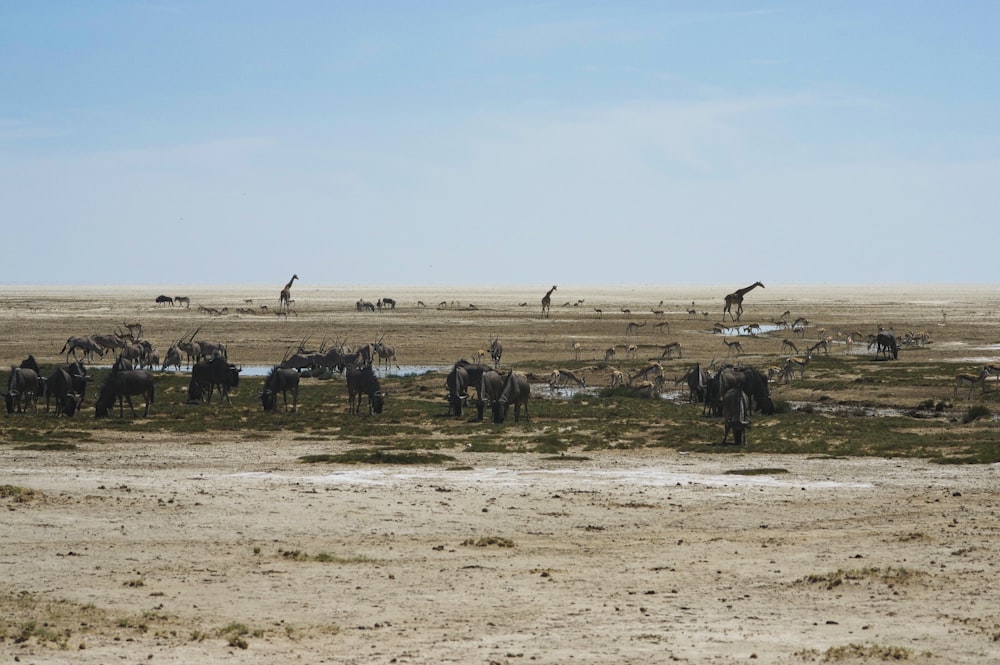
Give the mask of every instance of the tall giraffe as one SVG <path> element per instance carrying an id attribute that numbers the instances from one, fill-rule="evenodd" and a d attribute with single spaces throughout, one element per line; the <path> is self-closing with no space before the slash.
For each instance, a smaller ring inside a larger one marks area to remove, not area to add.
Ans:
<path id="1" fill-rule="evenodd" d="M 296 273 L 291 278 L 282 289 L 279 296 L 279 310 L 286 310 L 290 308 L 290 290 L 294 281 L 299 278 Z"/>
<path id="2" fill-rule="evenodd" d="M 551 289 L 547 291 L 541 300 L 542 310 L 542 316 L 546 318 L 549 314 L 551 300 L 551 294 L 557 289 L 557 285 L 553 285 Z"/>
<path id="3" fill-rule="evenodd" d="M 742 303 L 745 294 L 757 287 L 765 288 L 759 280 L 753 284 L 747 287 L 738 290 L 725 296 L 725 305 L 723 315 L 723 322 L 725 319 L 725 314 L 728 312 L 733 321 L 738 321 L 743 311 Z M 731 309 L 734 303 L 737 307 L 735 318 Z"/>

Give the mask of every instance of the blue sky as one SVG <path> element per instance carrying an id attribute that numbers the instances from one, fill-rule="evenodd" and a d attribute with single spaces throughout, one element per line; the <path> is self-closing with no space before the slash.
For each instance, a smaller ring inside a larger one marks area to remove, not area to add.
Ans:
<path id="1" fill-rule="evenodd" d="M 0 211 L 5 232 L 0 283 L 91 284 L 283 283 L 295 271 L 303 285 L 375 284 L 460 285 L 817 283 L 999 283 L 995 259 L 1000 205 L 1000 2 L 366 2 L 72 1 L 0 3 Z"/>

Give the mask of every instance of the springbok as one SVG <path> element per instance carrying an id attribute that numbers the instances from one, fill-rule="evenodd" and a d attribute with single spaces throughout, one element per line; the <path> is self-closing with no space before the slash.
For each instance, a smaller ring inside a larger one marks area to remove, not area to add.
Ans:
<path id="1" fill-rule="evenodd" d="M 585 376 L 576 373 L 568 369 L 560 368 L 553 371 L 550 375 L 549 382 L 550 388 L 554 389 L 571 383 L 575 384 L 579 387 L 586 387 L 586 383 Z"/>
<path id="2" fill-rule="evenodd" d="M 798 354 L 798 350 L 797 347 L 793 341 L 788 339 L 784 339 L 781 346 L 779 353 L 784 354 L 786 350 L 790 350 L 793 354 Z"/>
<path id="3" fill-rule="evenodd" d="M 739 340 L 730 341 L 724 337 L 723 342 L 728 348 L 728 355 L 731 356 L 735 353 L 737 356 L 743 354 L 744 350 Z"/>
<path id="4" fill-rule="evenodd" d="M 631 322 L 627 324 L 626 332 L 626 336 L 633 334 L 638 335 L 638 330 L 643 327 L 648 323 L 644 322 Z"/>
<path id="5" fill-rule="evenodd" d="M 989 374 L 985 366 L 981 371 L 978 376 L 964 373 L 956 375 L 954 387 L 954 398 L 957 399 L 959 387 L 963 388 L 968 387 L 968 394 L 967 399 L 971 399 L 972 391 L 977 384 L 981 386 L 985 393 L 985 379 Z"/>
<path id="6" fill-rule="evenodd" d="M 672 358 L 673 354 L 676 353 L 678 358 L 682 358 L 682 348 L 680 342 L 673 342 L 664 346 L 663 351 L 661 355 L 661 359 L 668 359 Z"/>
<path id="7" fill-rule="evenodd" d="M 822 339 L 807 349 L 807 354 L 812 354 L 818 352 L 821 348 L 825 354 L 829 354 L 829 343 L 827 339 Z"/>
<path id="8" fill-rule="evenodd" d="M 790 357 L 786 360 L 784 382 L 786 383 L 790 382 L 795 370 L 798 370 L 800 379 L 804 378 L 804 373 L 806 368 L 811 361 L 812 355 L 808 353 L 805 358 L 799 357 Z"/>

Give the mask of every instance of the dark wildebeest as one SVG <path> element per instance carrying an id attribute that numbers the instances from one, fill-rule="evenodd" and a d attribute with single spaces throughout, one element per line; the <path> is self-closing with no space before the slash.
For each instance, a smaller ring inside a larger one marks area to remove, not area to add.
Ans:
<path id="1" fill-rule="evenodd" d="M 169 304 L 170 306 L 174 306 L 174 298 L 166 295 L 160 295 L 156 297 L 155 302 L 158 304 Z"/>
<path id="2" fill-rule="evenodd" d="M 119 404 L 119 418 L 123 417 L 123 407 L 126 400 L 134 418 L 136 414 L 132 400 L 132 395 L 142 395 L 145 403 L 144 417 L 148 417 L 150 405 L 154 402 L 155 394 L 155 381 L 152 373 L 145 370 L 113 370 L 106 379 L 102 385 L 95 403 L 95 417 L 108 417 L 116 399 Z"/>
<path id="3" fill-rule="evenodd" d="M 395 310 L 396 306 L 396 301 L 391 298 L 382 298 L 377 301 L 376 306 L 380 312 L 385 309 Z"/>
<path id="4" fill-rule="evenodd" d="M 500 365 L 501 359 L 503 352 L 503 347 L 498 337 L 497 339 L 492 339 L 488 350 L 494 363 L 494 368 L 498 368 Z"/>
<path id="5" fill-rule="evenodd" d="M 750 398 L 740 387 L 729 389 L 722 397 L 722 412 L 724 420 L 724 437 L 721 444 L 725 445 L 730 431 L 733 431 L 734 445 L 744 445 L 746 441 L 746 433 L 750 426 Z"/>
<path id="6" fill-rule="evenodd" d="M 892 332 L 886 331 L 881 331 L 877 334 L 876 341 L 876 360 L 880 355 L 888 361 L 890 352 L 892 355 L 892 359 L 898 359 L 898 344 L 895 336 Z"/>
<path id="7" fill-rule="evenodd" d="M 57 417 L 62 415 L 73 416 L 79 407 L 80 396 L 75 392 L 75 377 L 71 375 L 68 369 L 63 367 L 57 367 L 47 379 L 45 394 L 47 413 L 50 407 L 50 402 L 54 397 Z"/>
<path id="8" fill-rule="evenodd" d="M 530 397 L 530 387 L 526 375 L 511 370 L 507 376 L 498 399 L 492 405 L 494 423 L 501 424 L 505 421 L 510 404 L 514 403 L 514 419 L 516 424 L 520 419 L 520 409 L 523 404 L 525 420 L 529 420 L 528 409 L 528 401 Z"/>
<path id="9" fill-rule="evenodd" d="M 31 368 L 12 367 L 6 391 L 4 395 L 7 413 L 20 413 L 26 411 L 29 404 L 36 410 L 36 399 L 39 389 L 39 374 Z"/>
<path id="10" fill-rule="evenodd" d="M 751 397 L 751 407 L 769 415 L 774 413 L 774 405 L 769 393 L 769 386 L 766 376 L 754 368 L 735 367 L 725 367 L 714 377 L 710 378 L 706 401 L 706 405 L 714 416 L 720 416 L 722 412 L 722 397 L 732 388 L 739 387 Z"/>
<path id="11" fill-rule="evenodd" d="M 491 405 L 495 404 L 499 399 L 505 384 L 504 377 L 494 370 L 490 369 L 483 372 L 477 390 L 480 397 L 477 404 L 477 420 L 483 420 L 485 406 L 487 402 Z"/>
<path id="12" fill-rule="evenodd" d="M 449 414 L 453 414 L 459 418 L 462 414 L 462 408 L 468 397 L 468 388 L 475 388 L 477 392 L 477 409 L 483 397 L 478 392 L 483 372 L 490 370 L 487 366 L 480 364 L 474 364 L 462 359 L 457 361 L 445 379 L 448 388 Z"/>
<path id="13" fill-rule="evenodd" d="M 349 401 L 349 414 L 360 414 L 362 395 L 368 395 L 369 414 L 380 414 L 383 410 L 386 393 L 382 391 L 378 378 L 369 364 L 359 368 L 355 367 L 347 368 L 346 379 Z"/>
<path id="14" fill-rule="evenodd" d="M 204 359 L 193 365 L 189 387 L 188 403 L 192 403 L 201 401 L 210 403 L 214 391 L 217 387 L 221 398 L 230 403 L 229 390 L 238 387 L 240 376 L 240 368 L 219 356 L 209 359 Z"/>
<path id="15" fill-rule="evenodd" d="M 705 399 L 705 395 L 709 381 L 709 377 L 708 372 L 701 367 L 700 363 L 696 363 L 678 382 L 682 380 L 686 381 L 689 391 L 689 402 L 703 403 Z"/>
<path id="16" fill-rule="evenodd" d="M 68 363 L 70 354 L 73 356 L 73 360 L 77 360 L 76 352 L 79 348 L 83 353 L 83 358 L 88 361 L 92 360 L 95 351 L 102 358 L 104 354 L 104 348 L 96 342 L 89 336 L 71 336 L 66 342 L 60 353 L 65 353 Z"/>
<path id="17" fill-rule="evenodd" d="M 284 409 L 288 410 L 287 398 L 290 391 L 293 397 L 292 412 L 296 412 L 300 377 L 298 372 L 293 369 L 274 366 L 266 377 L 261 395 L 262 404 L 264 411 L 269 412 L 276 410 L 277 395 L 280 391 L 283 397 Z"/>

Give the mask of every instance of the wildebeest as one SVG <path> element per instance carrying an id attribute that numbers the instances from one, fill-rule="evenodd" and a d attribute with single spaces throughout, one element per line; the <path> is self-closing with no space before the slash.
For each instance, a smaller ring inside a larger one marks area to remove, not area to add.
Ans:
<path id="1" fill-rule="evenodd" d="M 4 396 L 6 405 L 7 413 L 20 413 L 26 411 L 29 404 L 36 410 L 36 400 L 39 389 L 39 374 L 33 369 L 12 366 L 10 375 Z"/>
<path id="2" fill-rule="evenodd" d="M 155 394 L 155 381 L 151 372 L 144 370 L 112 370 L 102 385 L 95 403 L 95 417 L 107 417 L 113 408 L 116 399 L 118 400 L 120 412 L 119 417 L 123 417 L 123 406 L 126 400 L 134 418 L 136 414 L 132 400 L 132 395 L 142 395 L 145 403 L 144 417 L 148 417 L 150 405 L 154 402 Z"/>
<path id="3" fill-rule="evenodd" d="M 45 396 L 46 404 L 46 411 L 49 411 L 51 401 L 54 397 L 57 416 L 65 415 L 73 416 L 79 407 L 81 396 L 75 389 L 75 377 L 71 375 L 69 369 L 64 367 L 57 367 L 46 380 Z"/>
<path id="4" fill-rule="evenodd" d="M 376 305 L 379 310 L 386 309 L 394 310 L 396 307 L 396 301 L 391 298 L 382 298 L 377 301 Z"/>
<path id="5" fill-rule="evenodd" d="M 721 415 L 722 407 L 722 397 L 732 388 L 739 387 L 751 397 L 751 407 L 769 415 L 774 413 L 774 405 L 769 392 L 769 386 L 766 376 L 754 368 L 726 366 L 710 379 L 706 400 L 706 408 L 716 416 Z"/>
<path id="6" fill-rule="evenodd" d="M 740 387 L 729 389 L 722 397 L 722 412 L 724 420 L 724 437 L 721 444 L 725 446 L 730 431 L 733 431 L 734 445 L 742 445 L 746 443 L 746 433 L 750 426 L 750 398 Z"/>
<path id="7" fill-rule="evenodd" d="M 703 403 L 705 399 L 705 394 L 709 379 L 708 372 L 701 367 L 700 363 L 696 363 L 683 378 L 686 382 L 689 389 L 689 402 Z"/>
<path id="8" fill-rule="evenodd" d="M 505 383 L 504 378 L 494 370 L 490 369 L 483 372 L 478 387 L 478 394 L 480 398 L 477 404 L 477 420 L 482 420 L 484 415 L 485 406 L 488 402 L 491 406 L 499 400 Z"/>
<path id="9" fill-rule="evenodd" d="M 72 354 L 74 360 L 77 360 L 76 352 L 78 349 L 82 351 L 84 360 L 91 361 L 95 352 L 102 358 L 104 354 L 104 348 L 99 344 L 90 336 L 71 336 L 66 342 L 60 353 L 65 353 L 68 363 L 70 354 Z"/>
<path id="10" fill-rule="evenodd" d="M 481 380 L 482 374 L 490 368 L 481 364 L 473 364 L 464 359 L 459 359 L 446 377 L 446 385 L 448 389 L 449 415 L 453 414 L 460 418 L 462 414 L 462 408 L 468 397 L 468 388 L 475 388 L 477 392 L 477 407 L 482 398 L 478 391 Z"/>
<path id="11" fill-rule="evenodd" d="M 229 389 L 238 387 L 240 376 L 240 368 L 230 363 L 224 358 L 218 356 L 211 359 L 204 359 L 193 365 L 189 386 L 188 403 L 203 401 L 210 403 L 214 392 L 217 387 L 221 398 L 229 402 Z"/>
<path id="12" fill-rule="evenodd" d="M 880 355 L 888 361 L 890 352 L 892 355 L 892 359 L 898 359 L 898 344 L 895 336 L 892 332 L 886 331 L 881 331 L 877 334 L 876 341 L 876 360 Z"/>
<path id="13" fill-rule="evenodd" d="M 293 397 L 292 412 L 296 412 L 300 377 L 298 372 L 293 369 L 274 366 L 265 378 L 261 398 L 264 411 L 270 412 L 275 410 L 277 402 L 277 394 L 281 392 L 285 410 L 288 411 L 288 393 L 291 392 Z"/>
<path id="14" fill-rule="evenodd" d="M 507 376 L 500 394 L 492 406 L 494 424 L 502 424 L 505 420 L 510 404 L 514 403 L 514 419 L 516 424 L 520 419 L 520 410 L 523 405 L 525 419 L 529 421 L 528 410 L 528 403 L 530 396 L 530 386 L 525 375 L 511 370 Z"/>
<path id="15" fill-rule="evenodd" d="M 370 365 L 366 365 L 362 367 L 352 367 L 347 369 L 346 379 L 349 401 L 349 414 L 360 414 L 362 395 L 368 395 L 369 413 L 379 414 L 383 412 L 385 398 L 388 394 L 383 392 L 378 379 Z"/>
<path id="16" fill-rule="evenodd" d="M 156 297 L 155 302 L 158 304 L 169 304 L 170 306 L 174 306 L 174 298 L 166 295 L 160 295 Z"/>

